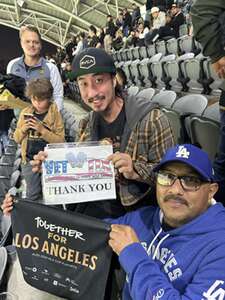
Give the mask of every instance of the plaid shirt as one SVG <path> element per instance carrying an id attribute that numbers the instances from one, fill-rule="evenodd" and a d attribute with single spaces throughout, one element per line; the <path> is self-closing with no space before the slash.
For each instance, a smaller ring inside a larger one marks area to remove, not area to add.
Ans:
<path id="1" fill-rule="evenodd" d="M 157 108 L 153 108 L 140 120 L 137 123 L 130 133 L 126 147 L 124 152 L 130 155 L 133 161 L 133 167 L 140 177 L 139 181 L 124 179 L 119 182 L 119 191 L 121 201 L 124 206 L 129 206 L 134 204 L 147 195 L 155 184 L 154 175 L 152 171 L 155 165 L 159 163 L 166 150 L 174 145 L 174 141 L 171 128 L 167 117 Z M 91 135 L 92 127 L 94 123 L 94 115 L 92 111 L 88 116 L 80 121 L 77 141 L 88 141 L 92 140 Z"/>

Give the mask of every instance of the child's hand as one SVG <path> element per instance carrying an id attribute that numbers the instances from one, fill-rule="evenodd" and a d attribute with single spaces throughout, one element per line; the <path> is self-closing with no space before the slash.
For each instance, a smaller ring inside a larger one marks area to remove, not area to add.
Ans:
<path id="1" fill-rule="evenodd" d="M 13 208 L 13 199 L 14 199 L 10 194 L 6 194 L 2 204 L 1 207 L 1 208 L 3 212 L 3 214 L 8 215 L 10 215 Z"/>
<path id="2" fill-rule="evenodd" d="M 26 120 L 24 124 L 21 128 L 21 130 L 25 135 L 30 127 L 29 122 L 29 120 Z"/>
<path id="3" fill-rule="evenodd" d="M 33 129 L 39 133 L 41 134 L 45 128 L 41 122 L 35 119 L 31 118 L 29 121 L 29 128 Z"/>

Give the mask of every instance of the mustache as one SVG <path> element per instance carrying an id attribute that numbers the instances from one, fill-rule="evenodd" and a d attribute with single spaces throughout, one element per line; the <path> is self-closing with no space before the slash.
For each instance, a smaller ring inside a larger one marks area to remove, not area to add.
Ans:
<path id="1" fill-rule="evenodd" d="M 88 102 L 92 102 L 96 100 L 104 100 L 105 97 L 100 95 L 96 95 L 95 97 L 88 98 Z"/>
<path id="2" fill-rule="evenodd" d="M 181 203 L 182 204 L 186 205 L 187 206 L 188 206 L 188 202 L 182 197 L 181 197 L 177 195 L 172 194 L 168 195 L 164 197 L 164 201 L 166 202 L 170 200 L 174 200 Z"/>

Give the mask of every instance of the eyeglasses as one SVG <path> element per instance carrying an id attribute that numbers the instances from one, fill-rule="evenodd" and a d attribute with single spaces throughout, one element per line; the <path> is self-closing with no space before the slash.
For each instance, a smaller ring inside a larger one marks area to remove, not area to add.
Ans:
<path id="1" fill-rule="evenodd" d="M 157 173 L 157 183 L 163 186 L 172 186 L 177 179 L 178 179 L 184 191 L 197 191 L 201 186 L 203 184 L 207 182 L 198 177 L 194 176 L 190 176 L 186 175 L 182 176 L 178 176 L 167 172 L 162 172 L 162 171 Z"/>

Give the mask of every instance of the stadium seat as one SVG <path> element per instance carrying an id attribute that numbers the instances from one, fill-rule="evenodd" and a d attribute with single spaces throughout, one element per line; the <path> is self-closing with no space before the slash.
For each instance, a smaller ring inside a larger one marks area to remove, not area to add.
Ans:
<path id="1" fill-rule="evenodd" d="M 136 95 L 139 97 L 145 98 L 146 99 L 150 101 L 154 95 L 155 94 L 155 90 L 152 88 L 147 88 L 142 90 Z"/>
<path id="2" fill-rule="evenodd" d="M 208 118 L 217 122 L 220 122 L 220 114 L 219 103 L 218 101 L 208 106 L 207 107 L 204 111 L 202 115 L 204 117 Z"/>
<path id="3" fill-rule="evenodd" d="M 220 127 L 220 123 L 215 121 L 211 119 L 200 116 L 191 116 L 190 119 L 189 123 L 190 129 L 191 143 L 199 146 L 206 151 L 211 159 L 213 161 L 216 155 L 219 140 L 220 130 L 219 132 Z"/>
<path id="4" fill-rule="evenodd" d="M 196 94 L 189 94 L 177 99 L 177 100 L 172 107 L 175 110 L 183 114 L 191 114 L 189 113 L 201 115 L 204 111 L 206 108 L 208 104 L 208 100 L 205 96 Z"/>
<path id="5" fill-rule="evenodd" d="M 137 59 L 131 63 L 130 66 L 130 73 L 132 84 L 140 86 L 141 84 L 140 74 L 139 69 L 140 60 L 138 59 Z"/>
<path id="6" fill-rule="evenodd" d="M 139 51 L 140 47 L 133 47 L 135 48 L 131 48 L 132 54 L 134 60 L 139 59 L 140 59 L 140 55 Z"/>
<path id="7" fill-rule="evenodd" d="M 221 92 L 220 88 L 223 81 L 223 80 L 219 78 L 212 67 L 211 60 L 212 59 L 208 58 L 203 61 L 203 65 L 204 73 L 206 77 L 207 82 L 205 83 L 208 84 L 210 90 L 209 93 L 213 95 L 219 96 L 221 93 Z"/>
<path id="8" fill-rule="evenodd" d="M 157 103 L 160 107 L 171 108 L 175 101 L 176 101 L 177 95 L 174 91 L 165 90 L 161 90 L 158 94 L 154 95 L 152 99 L 152 102 Z"/>
<path id="9" fill-rule="evenodd" d="M 131 86 L 133 82 L 132 81 L 131 73 L 130 70 L 130 66 L 132 63 L 132 61 L 126 61 L 128 62 L 124 62 L 123 67 L 123 71 L 124 71 L 126 75 L 127 81 L 128 86 Z"/>
<path id="10" fill-rule="evenodd" d="M 147 47 L 143 46 L 139 48 L 140 56 L 140 60 L 144 59 L 148 57 L 148 53 L 146 48 Z"/>
<path id="11" fill-rule="evenodd" d="M 187 95 L 180 98 L 176 100 L 170 109 L 168 108 L 162 108 L 162 109 L 166 115 L 167 115 L 171 125 L 175 140 L 176 143 L 183 143 L 190 142 L 189 129 L 189 119 L 188 119 L 191 114 L 196 114 L 201 115 L 205 109 L 208 103 L 208 99 L 202 95 L 198 95 L 195 94 L 191 95 Z"/>
<path id="12" fill-rule="evenodd" d="M 171 109 L 164 107 L 161 108 L 162 111 L 167 117 L 171 126 L 172 131 L 174 139 L 175 144 L 182 144 L 184 141 L 182 135 L 182 125 L 180 119 L 180 114 L 177 112 Z"/>
<path id="13" fill-rule="evenodd" d="M 137 86 L 131 86 L 127 89 L 128 95 L 137 95 L 139 91 L 139 87 Z"/>
<path id="14" fill-rule="evenodd" d="M 148 55 L 149 59 L 150 58 L 156 54 L 156 51 L 154 43 L 153 45 L 150 45 L 146 47 Z"/>
<path id="15" fill-rule="evenodd" d="M 141 60 L 139 65 L 140 77 L 141 84 L 142 86 L 148 88 L 146 87 L 150 87 L 152 86 L 150 73 L 149 66 L 151 62 L 151 60 L 150 58 L 146 58 L 146 59 Z"/>
<path id="16" fill-rule="evenodd" d="M 174 54 L 170 54 L 170 55 L 162 57 L 161 59 L 157 61 L 153 61 L 150 66 L 153 78 L 152 76 L 152 78 L 153 86 L 158 88 L 159 89 L 160 89 L 167 86 L 168 79 L 165 74 L 164 69 L 164 65 L 167 62 L 175 60 L 175 56 Z M 160 54 L 159 52 L 158 55 Z"/>
<path id="17" fill-rule="evenodd" d="M 167 53 L 169 54 L 173 54 L 177 55 L 178 53 L 178 42 L 176 38 L 172 38 L 166 41 L 166 45 Z"/>
<path id="18" fill-rule="evenodd" d="M 186 91 L 188 90 L 187 84 L 188 80 L 189 79 L 185 77 L 183 69 L 183 62 L 186 60 L 194 57 L 194 53 L 187 53 L 177 58 L 177 59 L 165 62 L 164 66 L 164 70 L 167 77 L 168 87 L 169 85 L 170 89 L 174 90 L 175 92 Z"/>
<path id="19" fill-rule="evenodd" d="M 204 79 L 203 66 L 203 62 L 206 58 L 201 53 L 200 55 L 193 57 L 195 58 L 188 59 L 183 62 L 184 68 L 185 77 L 186 77 L 189 79 L 187 83 L 187 85 L 189 88 L 188 92 L 189 91 L 191 93 L 204 93 Z"/>
<path id="20" fill-rule="evenodd" d="M 156 53 L 161 53 L 163 56 L 166 55 L 166 44 L 164 40 L 159 40 L 161 41 L 157 41 L 155 45 Z"/>
<path id="21" fill-rule="evenodd" d="M 178 43 L 180 51 L 181 54 L 193 52 L 193 46 L 194 48 L 193 41 L 193 37 L 188 35 L 185 35 L 178 38 Z"/>
<path id="22" fill-rule="evenodd" d="M 181 26 L 180 24 L 179 31 L 179 35 L 180 37 L 188 34 L 188 29 L 187 24 L 182 24 Z"/>

